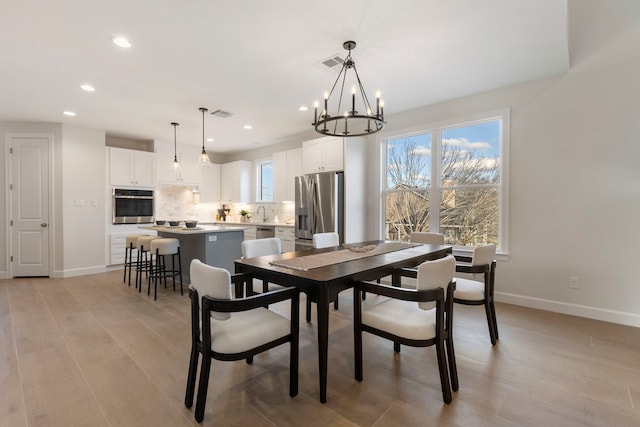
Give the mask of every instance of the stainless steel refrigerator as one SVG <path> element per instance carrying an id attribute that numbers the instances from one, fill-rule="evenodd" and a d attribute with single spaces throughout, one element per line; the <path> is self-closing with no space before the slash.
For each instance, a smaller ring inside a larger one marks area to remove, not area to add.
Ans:
<path id="1" fill-rule="evenodd" d="M 303 250 L 313 247 L 312 237 L 314 233 L 333 232 L 338 232 L 340 239 L 340 243 L 344 243 L 344 176 L 342 172 L 326 172 L 299 176 L 295 178 L 295 226 L 296 250 Z"/>

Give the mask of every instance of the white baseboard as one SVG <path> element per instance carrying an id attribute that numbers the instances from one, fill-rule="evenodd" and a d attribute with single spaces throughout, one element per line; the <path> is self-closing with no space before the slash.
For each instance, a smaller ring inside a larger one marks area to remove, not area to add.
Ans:
<path id="1" fill-rule="evenodd" d="M 101 266 L 97 266 L 81 268 L 64 270 L 60 271 L 61 270 L 54 271 L 52 275 L 53 278 L 59 278 L 72 277 L 86 275 L 102 273 L 106 272 L 107 270 L 106 266 L 102 265 Z"/>
<path id="2" fill-rule="evenodd" d="M 495 299 L 496 301 L 532 308 L 581 317 L 610 322 L 629 326 L 640 327 L 640 315 L 634 313 L 630 313 L 587 306 L 555 301 L 501 292 L 495 292 Z"/>
<path id="3" fill-rule="evenodd" d="M 0 271 L 0 279 L 7 279 L 8 277 L 8 272 L 6 271 Z"/>

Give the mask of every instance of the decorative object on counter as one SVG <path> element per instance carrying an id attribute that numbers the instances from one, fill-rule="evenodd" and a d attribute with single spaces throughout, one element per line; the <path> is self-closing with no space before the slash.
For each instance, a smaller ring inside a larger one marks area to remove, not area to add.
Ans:
<path id="1" fill-rule="evenodd" d="M 188 228 L 195 228 L 197 224 L 198 221 L 194 220 L 189 220 L 191 221 L 185 221 L 185 226 Z"/>
<path id="2" fill-rule="evenodd" d="M 205 114 L 208 110 L 207 108 L 201 107 L 199 109 L 202 113 L 202 132 L 203 136 L 202 141 L 202 150 L 199 159 L 200 163 L 205 164 L 209 164 L 210 162 L 209 158 L 205 149 L 205 127 L 204 129 Z"/>
<path id="3" fill-rule="evenodd" d="M 239 212 L 241 216 L 241 222 L 248 222 L 251 217 L 251 213 L 248 211 L 244 209 L 243 209 Z"/>
<path id="4" fill-rule="evenodd" d="M 169 225 L 173 227 L 176 227 L 180 225 L 180 221 L 169 221 Z"/>
<path id="5" fill-rule="evenodd" d="M 384 119 L 383 102 L 380 98 L 380 93 L 376 92 L 376 110 L 374 114 L 360 79 L 354 62 L 351 56 L 351 51 L 357 46 L 355 41 L 347 41 L 343 43 L 344 49 L 348 50 L 348 54 L 336 79 L 330 92 L 324 92 L 324 108 L 318 116 L 318 102 L 313 103 L 315 108 L 313 125 L 316 131 L 321 134 L 342 137 L 360 136 L 375 133 L 381 130 L 385 124 Z M 349 81 L 352 85 L 351 99 L 343 98 L 345 84 L 348 80 L 347 75 L 349 70 L 353 70 L 353 74 Z M 329 115 L 329 109 L 330 99 L 340 79 L 342 82 L 339 93 L 333 98 L 331 107 L 335 109 L 335 115 Z M 357 90 L 359 90 L 359 99 L 362 103 L 363 112 L 356 110 L 356 98 Z"/>
<path id="6" fill-rule="evenodd" d="M 174 171 L 176 171 L 176 178 L 178 178 L 178 176 L 180 168 L 180 164 L 177 157 L 177 144 L 176 129 L 178 125 L 179 127 L 179 123 L 173 122 L 171 124 L 174 128 L 174 158 L 172 166 L 173 166 Z"/>
<path id="7" fill-rule="evenodd" d="M 156 225 L 165 225 L 166 223 L 166 221 L 164 220 L 156 220 Z"/>

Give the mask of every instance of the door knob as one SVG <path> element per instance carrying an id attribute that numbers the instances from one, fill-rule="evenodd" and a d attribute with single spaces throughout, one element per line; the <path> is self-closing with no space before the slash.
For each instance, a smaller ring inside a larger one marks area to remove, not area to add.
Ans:
<path id="1" fill-rule="evenodd" d="M 47 227 L 48 224 L 46 223 L 41 223 L 41 227 Z"/>

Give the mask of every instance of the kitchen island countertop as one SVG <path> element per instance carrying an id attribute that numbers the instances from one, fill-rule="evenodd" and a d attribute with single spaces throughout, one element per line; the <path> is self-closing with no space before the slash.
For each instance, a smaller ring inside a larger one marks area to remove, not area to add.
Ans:
<path id="1" fill-rule="evenodd" d="M 227 232 L 240 231 L 245 230 L 247 227 L 237 226 L 219 225 L 199 225 L 194 228 L 188 228 L 182 225 L 180 226 L 167 226 L 163 225 L 141 226 L 139 228 L 143 229 L 169 233 L 182 234 L 203 234 Z"/>

